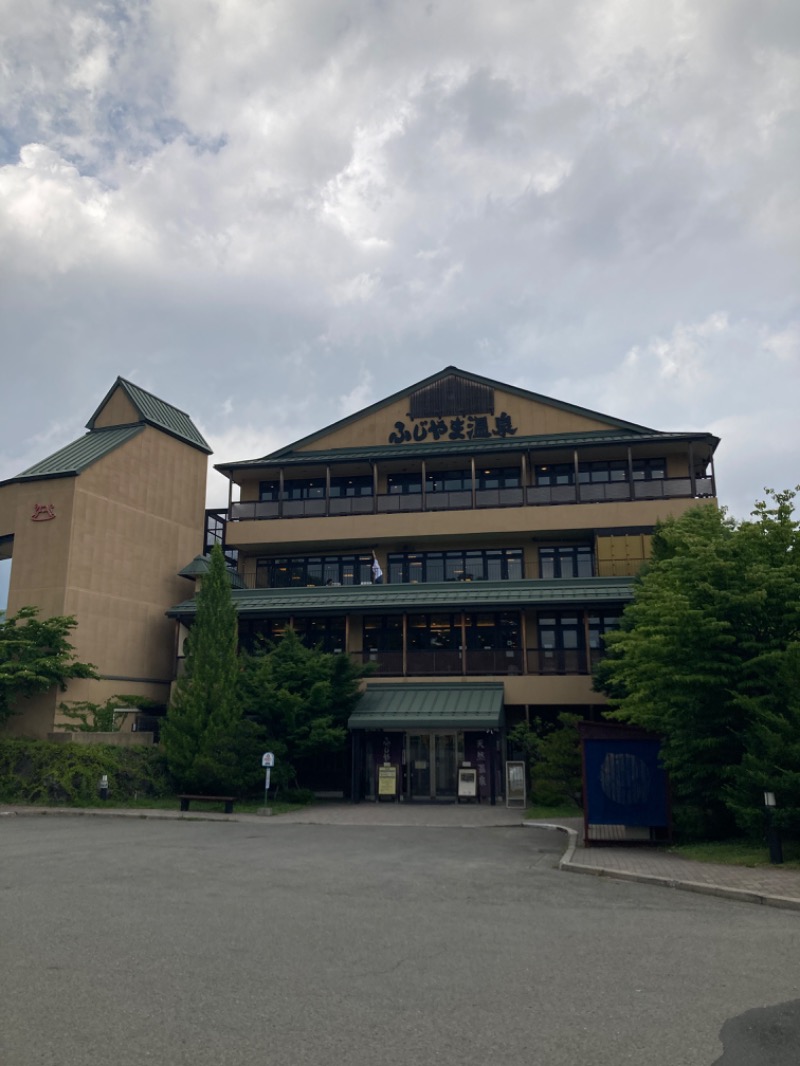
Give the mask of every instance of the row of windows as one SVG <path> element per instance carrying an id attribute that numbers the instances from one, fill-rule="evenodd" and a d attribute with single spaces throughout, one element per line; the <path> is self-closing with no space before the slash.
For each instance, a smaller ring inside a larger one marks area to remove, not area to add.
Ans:
<path id="1" fill-rule="evenodd" d="M 613 461 L 581 462 L 578 466 L 578 483 L 583 484 L 627 481 L 629 472 L 627 460 L 615 460 Z M 558 463 L 560 464 L 539 465 L 534 468 L 534 477 L 536 486 L 571 485 L 575 483 L 575 463 Z M 633 460 L 632 473 L 634 481 L 664 479 L 666 475 L 666 460 L 662 458 Z"/>
<path id="2" fill-rule="evenodd" d="M 462 631 L 462 616 L 457 613 L 424 613 L 407 615 L 406 626 L 408 651 L 460 650 L 466 644 L 467 650 L 512 652 L 522 649 L 522 630 L 520 612 L 469 612 L 464 615 L 464 627 Z M 618 627 L 620 619 L 618 610 L 590 612 L 585 626 L 582 616 L 572 612 L 556 612 L 538 617 L 536 629 L 539 649 L 543 652 L 582 651 L 586 649 L 599 650 L 602 646 L 602 636 Z M 346 624 L 344 616 L 320 618 L 294 618 L 293 628 L 308 647 L 322 646 L 325 651 L 341 652 L 345 650 Z M 403 617 L 399 615 L 368 615 L 363 618 L 363 647 L 366 652 L 395 652 L 403 650 Z M 254 621 L 241 621 L 240 632 L 242 643 L 252 649 L 260 639 L 275 641 L 280 639 L 289 623 L 289 619 L 266 619 Z"/>
<path id="3" fill-rule="evenodd" d="M 628 480 L 629 470 L 627 460 L 580 462 L 578 469 L 578 483 L 595 483 Z M 472 491 L 473 479 L 471 469 L 428 472 L 425 479 L 425 493 Z M 478 491 L 521 487 L 521 472 L 519 467 L 476 469 L 474 484 Z M 332 476 L 330 482 L 330 498 L 371 497 L 375 491 L 372 475 Z M 295 501 L 325 498 L 326 481 L 324 477 L 284 480 L 283 500 Z M 534 483 L 538 486 L 575 484 L 575 468 L 573 463 L 537 465 L 534 469 Z M 386 492 L 391 495 L 422 494 L 422 473 L 418 472 L 387 474 Z M 666 478 L 666 459 L 634 459 L 632 466 L 633 480 L 653 480 Z M 280 481 L 261 481 L 259 488 L 259 501 L 272 502 L 280 500 Z"/>
<path id="4" fill-rule="evenodd" d="M 521 549 L 484 549 L 413 553 L 409 552 L 389 553 L 387 560 L 387 581 L 392 584 L 468 581 L 491 581 L 520 580 L 524 578 L 523 554 Z M 272 588 L 364 584 L 372 581 L 372 555 L 363 553 L 333 556 L 290 557 L 257 560 L 256 588 Z M 544 579 L 592 577 L 593 573 L 593 554 L 590 546 L 562 546 L 539 548 L 539 576 Z"/>

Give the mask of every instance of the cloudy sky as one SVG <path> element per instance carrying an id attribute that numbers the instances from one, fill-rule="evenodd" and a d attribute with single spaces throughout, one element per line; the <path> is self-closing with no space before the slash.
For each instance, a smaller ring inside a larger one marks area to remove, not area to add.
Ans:
<path id="1" fill-rule="evenodd" d="M 741 518 L 766 486 L 787 487 L 800 481 L 800 359 L 798 162 L 800 158 L 800 4 L 793 0 L 90 0 L 0 0 L 0 346 L 0 479 L 10 477 L 75 438 L 118 374 L 190 412 L 222 461 L 260 456 L 450 364 L 662 430 L 710 430 L 723 438 L 717 465 L 719 497 Z M 225 502 L 225 483 L 212 476 L 209 502 Z"/>

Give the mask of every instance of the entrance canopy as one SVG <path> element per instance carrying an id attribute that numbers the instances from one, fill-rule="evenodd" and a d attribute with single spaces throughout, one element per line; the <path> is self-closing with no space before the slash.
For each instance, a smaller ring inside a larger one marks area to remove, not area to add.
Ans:
<path id="1" fill-rule="evenodd" d="M 438 730 L 482 730 L 499 729 L 503 723 L 503 684 L 459 682 L 461 683 L 368 684 L 364 695 L 348 722 L 349 729 Z"/>

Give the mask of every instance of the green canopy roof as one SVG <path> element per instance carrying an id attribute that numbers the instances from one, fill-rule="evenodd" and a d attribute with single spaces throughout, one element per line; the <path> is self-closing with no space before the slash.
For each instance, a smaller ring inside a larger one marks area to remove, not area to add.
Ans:
<path id="1" fill-rule="evenodd" d="M 233 601 L 240 616 L 262 617 L 310 614 L 326 614 L 421 611 L 426 610 L 498 610 L 531 607 L 588 606 L 625 604 L 632 599 L 632 578 L 628 577 L 574 579 L 529 579 L 514 581 L 486 581 L 287 588 L 245 590 L 236 588 L 232 592 Z M 196 612 L 196 601 L 190 598 L 167 611 L 171 617 L 192 618 Z"/>
<path id="2" fill-rule="evenodd" d="M 460 682 L 451 683 L 368 684 L 365 693 L 348 722 L 349 729 L 458 729 L 487 730 L 500 728 L 503 723 L 503 684 L 494 683 Z"/>

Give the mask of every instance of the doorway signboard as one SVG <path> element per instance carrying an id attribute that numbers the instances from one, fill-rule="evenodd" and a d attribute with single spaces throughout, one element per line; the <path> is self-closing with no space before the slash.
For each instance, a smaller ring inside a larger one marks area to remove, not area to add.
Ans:
<path id="1" fill-rule="evenodd" d="M 506 787 L 507 807 L 526 807 L 525 763 L 521 761 L 506 761 Z"/>

